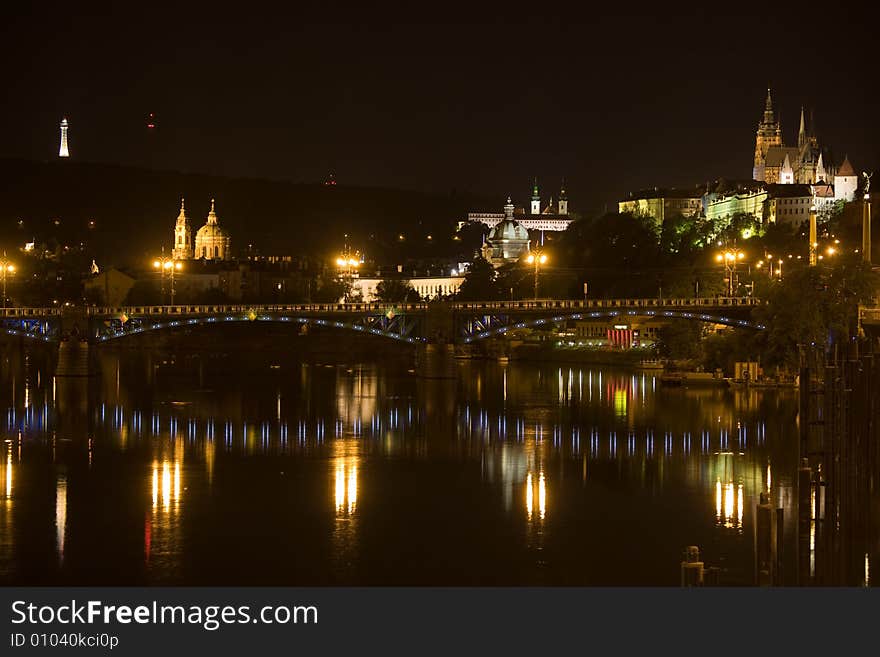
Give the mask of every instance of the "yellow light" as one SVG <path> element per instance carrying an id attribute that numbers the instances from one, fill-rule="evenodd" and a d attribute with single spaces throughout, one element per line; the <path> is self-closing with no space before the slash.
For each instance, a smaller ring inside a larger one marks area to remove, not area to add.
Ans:
<path id="1" fill-rule="evenodd" d="M 7 271 L 11 273 L 13 273 L 15 270 L 15 266 L 11 264 L 10 263 L 7 267 Z"/>
<path id="2" fill-rule="evenodd" d="M 350 514 L 355 512 L 357 501 L 357 466 L 352 463 L 349 470 L 347 492 L 348 498 L 348 511 Z"/>
<path id="3" fill-rule="evenodd" d="M 353 267 L 357 267 L 359 264 L 359 263 L 356 259 L 352 258 L 350 260 L 349 258 L 348 264 Z"/>
<path id="4" fill-rule="evenodd" d="M 833 255 L 836 253 L 836 249 L 833 247 L 828 247 L 827 251 L 826 251 L 829 256 Z"/>
<path id="5" fill-rule="evenodd" d="M 546 510 L 546 490 L 545 477 L 543 471 L 539 475 L 539 488 L 538 492 L 539 496 L 538 506 L 540 519 L 544 521 Z"/>
<path id="6" fill-rule="evenodd" d="M 741 260 L 744 259 L 745 255 L 744 253 L 740 252 L 738 253 L 737 254 L 737 258 Z"/>
<path id="7" fill-rule="evenodd" d="M 346 262 L 342 257 L 336 259 L 336 264 L 341 267 L 345 266 Z"/>
<path id="8" fill-rule="evenodd" d="M 335 476 L 335 501 L 337 512 L 341 512 L 344 510 L 345 496 L 345 471 L 344 462 L 340 461 L 337 465 Z"/>
<path id="9" fill-rule="evenodd" d="M 173 266 L 173 262 L 171 261 L 165 261 L 164 265 L 162 266 L 166 269 L 171 269 Z"/>
<path id="10" fill-rule="evenodd" d="M 542 264 L 546 263 L 547 259 L 547 257 L 545 254 L 541 254 L 539 260 L 540 263 Z"/>
<path id="11" fill-rule="evenodd" d="M 721 254 L 717 254 L 715 259 L 716 259 L 717 262 L 721 262 L 723 260 L 723 256 Z"/>
<path id="12" fill-rule="evenodd" d="M 527 472 L 526 489 L 526 504 L 527 516 L 528 520 L 531 520 L 532 516 L 534 502 L 533 501 L 533 493 L 532 476 L 531 472 Z"/>
<path id="13" fill-rule="evenodd" d="M 533 254 L 529 254 L 526 259 L 527 264 L 531 264 L 535 262 L 535 257 Z"/>
<path id="14" fill-rule="evenodd" d="M 174 267 L 175 269 L 179 271 L 182 270 L 183 266 L 181 262 L 177 261 L 179 262 L 175 262 Z"/>
<path id="15" fill-rule="evenodd" d="M 161 264 L 160 261 L 156 260 L 154 260 L 153 265 L 154 268 L 161 268 Z"/>

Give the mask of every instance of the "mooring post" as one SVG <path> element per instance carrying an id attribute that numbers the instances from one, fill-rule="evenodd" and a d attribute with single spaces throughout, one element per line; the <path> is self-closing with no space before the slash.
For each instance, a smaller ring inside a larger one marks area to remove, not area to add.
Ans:
<path id="1" fill-rule="evenodd" d="M 702 586 L 704 582 L 703 578 L 704 572 L 704 562 L 700 560 L 700 551 L 698 546 L 687 546 L 685 549 L 684 559 L 681 563 L 681 587 L 691 587 Z"/>
<path id="2" fill-rule="evenodd" d="M 811 507 L 810 509 L 812 479 L 808 459 L 802 457 L 797 479 L 798 521 L 798 584 L 802 586 L 809 582 L 811 574 L 810 561 Z"/>
<path id="3" fill-rule="evenodd" d="M 773 584 L 775 559 L 773 553 L 773 542 L 772 537 L 774 525 L 772 518 L 772 508 L 769 502 L 767 494 L 761 492 L 759 502 L 756 506 L 755 537 L 755 584 L 759 586 L 769 586 Z"/>

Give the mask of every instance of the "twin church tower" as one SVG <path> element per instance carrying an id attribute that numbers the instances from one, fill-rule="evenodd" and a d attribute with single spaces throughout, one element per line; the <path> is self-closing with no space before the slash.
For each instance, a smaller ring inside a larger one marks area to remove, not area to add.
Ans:
<path id="1" fill-rule="evenodd" d="M 211 200 L 211 208 L 208 214 L 206 223 L 197 231 L 193 247 L 192 230 L 185 209 L 184 199 L 181 199 L 180 211 L 176 221 L 174 232 L 174 246 L 172 250 L 172 258 L 176 260 L 184 260 L 197 259 L 219 261 L 231 259 L 231 239 L 227 231 L 219 225 L 215 209 L 214 199 Z"/>

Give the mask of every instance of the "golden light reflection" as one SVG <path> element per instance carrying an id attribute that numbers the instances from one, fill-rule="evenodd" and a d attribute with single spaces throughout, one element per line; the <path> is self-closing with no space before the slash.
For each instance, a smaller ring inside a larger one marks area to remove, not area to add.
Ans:
<path id="1" fill-rule="evenodd" d="M 533 506 L 533 488 L 532 475 L 530 471 L 527 475 L 526 484 L 526 503 L 527 517 L 530 522 L 532 518 Z"/>
<path id="2" fill-rule="evenodd" d="M 742 528 L 744 508 L 744 489 L 743 484 L 735 485 L 733 480 L 723 484 L 720 478 L 716 480 L 715 491 L 716 522 L 726 528 Z"/>
<path id="3" fill-rule="evenodd" d="M 342 515 L 346 513 L 352 514 L 356 511 L 358 490 L 358 469 L 356 463 L 352 460 L 343 458 L 337 461 L 335 472 L 335 503 L 337 514 Z"/>
<path id="4" fill-rule="evenodd" d="M 537 488 L 537 514 L 539 519 L 544 521 L 546 513 L 546 506 L 547 496 L 545 475 L 543 471 L 539 471 L 537 486 L 535 486 L 533 473 L 529 471 L 526 477 L 526 508 L 528 521 L 531 521 L 535 512 L 535 488 Z"/>
<path id="5" fill-rule="evenodd" d="M 176 507 L 180 501 L 182 488 L 181 479 L 181 459 L 175 459 L 173 464 L 167 459 L 163 459 L 161 465 L 157 462 L 153 461 L 152 478 L 152 500 L 154 510 L 159 508 L 160 501 L 163 511 L 168 512 L 173 502 Z"/>
<path id="6" fill-rule="evenodd" d="M 628 398 L 626 389 L 621 388 L 615 390 L 613 399 L 615 414 L 619 417 L 626 417 L 627 413 Z"/>
<path id="7" fill-rule="evenodd" d="M 159 483 L 158 476 L 158 469 L 154 463 L 152 474 L 152 500 L 153 508 L 157 508 L 158 504 Z"/>
<path id="8" fill-rule="evenodd" d="M 12 460 L 13 456 L 12 451 L 12 444 L 10 442 L 7 448 L 7 453 L 5 475 L 5 493 L 6 499 L 11 499 L 13 484 L 13 477 Z"/>

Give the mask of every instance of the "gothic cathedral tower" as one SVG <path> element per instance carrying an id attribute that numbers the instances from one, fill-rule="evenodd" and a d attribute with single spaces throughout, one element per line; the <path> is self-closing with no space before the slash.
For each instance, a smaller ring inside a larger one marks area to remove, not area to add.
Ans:
<path id="1" fill-rule="evenodd" d="M 768 149 L 772 146 L 782 146 L 780 123 L 776 120 L 773 109 L 770 89 L 768 88 L 763 119 L 758 125 L 754 161 L 753 180 L 764 181 L 765 177 L 765 160 Z"/>
<path id="2" fill-rule="evenodd" d="M 192 235 L 192 231 L 185 213 L 184 199 L 181 199 L 181 205 L 175 228 L 174 246 L 172 252 L 172 258 L 176 260 L 187 260 L 193 258 Z"/>

